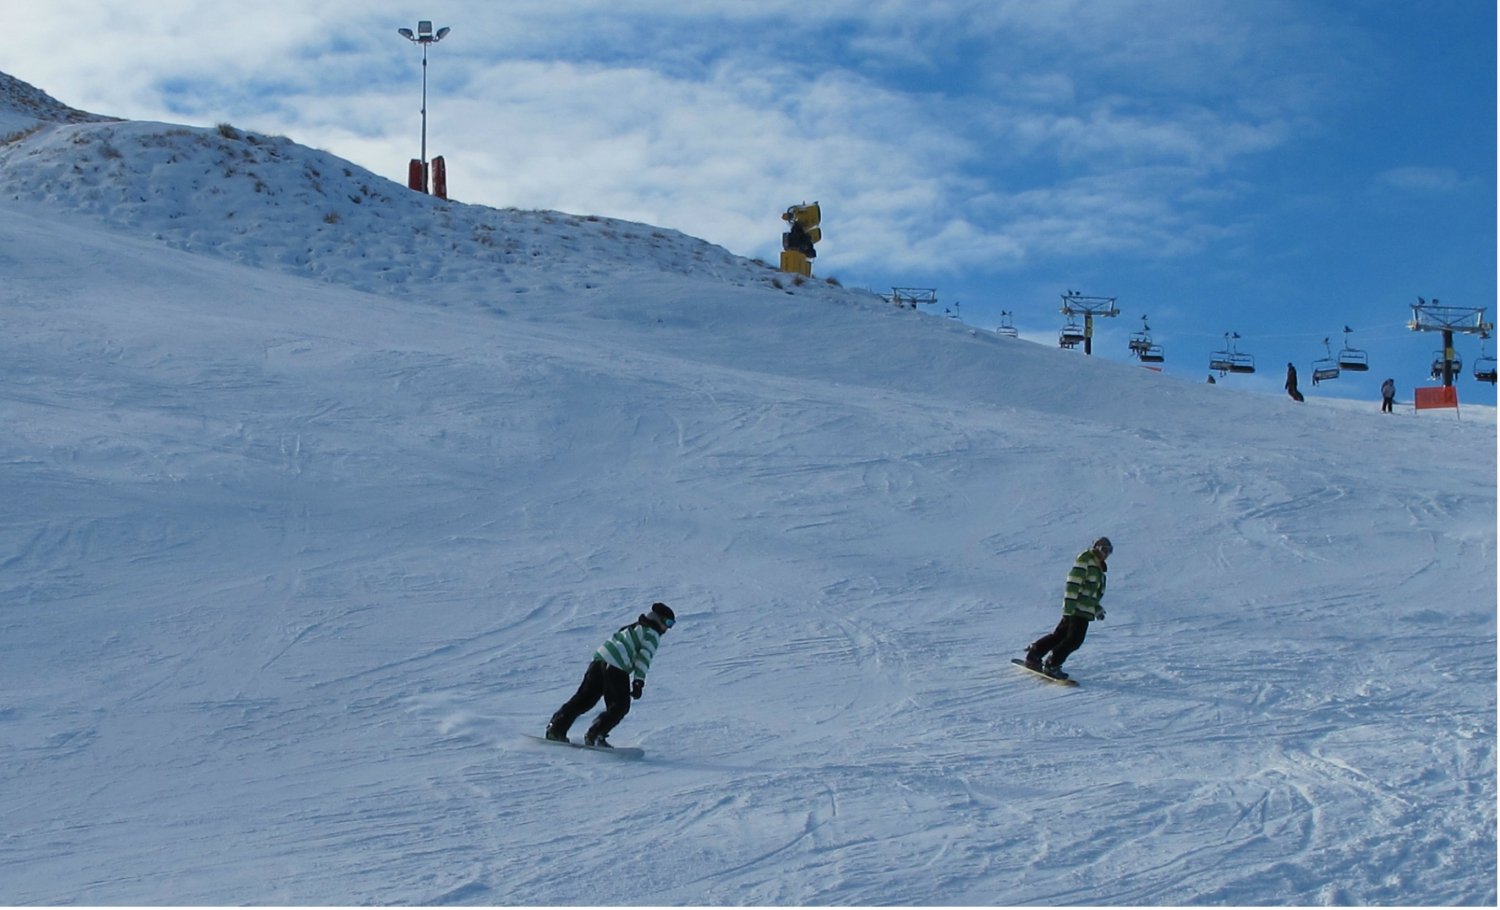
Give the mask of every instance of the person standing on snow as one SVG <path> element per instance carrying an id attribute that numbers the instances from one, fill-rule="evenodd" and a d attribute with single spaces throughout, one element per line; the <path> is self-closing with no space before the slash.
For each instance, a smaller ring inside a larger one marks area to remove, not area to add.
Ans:
<path id="1" fill-rule="evenodd" d="M 631 700 L 641 698 L 646 676 L 663 634 L 675 624 L 675 614 L 665 603 L 653 603 L 650 613 L 641 614 L 637 621 L 621 628 L 596 649 L 576 693 L 552 715 L 545 732 L 545 739 L 569 743 L 567 732 L 577 717 L 593 708 L 602 696 L 606 709 L 598 715 L 585 735 L 585 745 L 612 748 L 606 737 L 630 710 Z"/>
<path id="2" fill-rule="evenodd" d="M 1287 365 L 1287 370 L 1285 388 L 1291 398 L 1299 402 L 1304 401 L 1304 397 L 1298 389 L 1298 382 L 1296 370 L 1293 364 L 1290 361 Z"/>
<path id="3" fill-rule="evenodd" d="M 1383 413 L 1393 413 L 1393 407 L 1395 396 L 1395 385 L 1393 379 L 1387 378 L 1382 384 L 1380 388 L 1382 399 L 1382 404 L 1381 409 Z"/>
<path id="4" fill-rule="evenodd" d="M 1069 679 L 1060 666 L 1084 641 L 1090 622 L 1105 619 L 1105 612 L 1100 603 L 1106 587 L 1107 559 L 1112 553 L 1112 544 L 1107 537 L 1100 537 L 1085 551 L 1078 556 L 1067 577 L 1062 617 L 1055 630 L 1034 642 L 1028 647 L 1025 659 L 1026 665 L 1060 679 Z"/>

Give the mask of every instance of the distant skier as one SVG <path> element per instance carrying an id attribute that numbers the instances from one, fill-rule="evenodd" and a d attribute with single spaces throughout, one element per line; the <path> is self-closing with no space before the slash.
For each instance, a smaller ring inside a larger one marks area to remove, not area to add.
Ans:
<path id="1" fill-rule="evenodd" d="M 1287 373 L 1286 377 L 1285 388 L 1291 398 L 1299 402 L 1304 402 L 1304 397 L 1298 389 L 1298 382 L 1296 370 L 1293 364 L 1290 361 L 1287 365 Z"/>
<path id="2" fill-rule="evenodd" d="M 1028 665 L 1061 679 L 1070 678 L 1061 669 L 1061 664 L 1083 643 L 1090 622 L 1105 619 L 1105 612 L 1100 603 L 1106 587 L 1107 559 L 1112 553 L 1112 542 L 1106 537 L 1100 537 L 1085 551 L 1078 556 L 1067 577 L 1061 620 L 1053 631 L 1028 646 L 1025 661 Z"/>
<path id="3" fill-rule="evenodd" d="M 1383 413 L 1393 413 L 1393 408 L 1395 396 L 1395 385 L 1393 379 L 1387 378 L 1382 384 L 1380 388 L 1382 399 L 1382 404 L 1381 409 Z"/>
<path id="4" fill-rule="evenodd" d="M 645 678 L 663 634 L 675 624 L 675 614 L 665 603 L 653 603 L 650 613 L 640 614 L 637 621 L 621 628 L 596 649 L 576 693 L 551 717 L 545 732 L 546 739 L 567 742 L 567 731 L 578 716 L 594 708 L 602 696 L 606 709 L 598 715 L 585 735 L 585 745 L 612 748 L 606 737 L 630 710 L 631 700 L 642 698 Z"/>

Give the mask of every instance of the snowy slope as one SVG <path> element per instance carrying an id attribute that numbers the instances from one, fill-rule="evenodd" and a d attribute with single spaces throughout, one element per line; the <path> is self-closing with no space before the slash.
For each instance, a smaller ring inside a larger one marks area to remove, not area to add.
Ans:
<path id="1" fill-rule="evenodd" d="M 1252 396 L 978 332 L 820 283 L 802 284 L 673 231 L 586 217 L 441 204 L 287 140 L 139 123 L 54 123 L 0 146 L 0 362 L 4 520 L 0 524 L 0 903 L 959 904 L 1493 904 L 1496 899 L 1495 411 L 1380 415 L 1372 405 Z M 526 741 L 574 688 L 594 645 L 658 598 L 678 609 L 645 693 L 613 738 L 648 750 L 632 763 Z M 1005 664 L 1054 621 L 1070 559 L 1100 532 L 1115 540 L 1105 621 L 1070 663 L 1080 688 L 1050 687 Z"/>

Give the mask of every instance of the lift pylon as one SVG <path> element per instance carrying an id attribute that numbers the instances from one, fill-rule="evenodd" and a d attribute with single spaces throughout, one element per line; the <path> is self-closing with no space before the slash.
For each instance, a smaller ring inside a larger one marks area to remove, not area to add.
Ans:
<path id="1" fill-rule="evenodd" d="M 1070 290 L 1063 294 L 1061 312 L 1069 319 L 1059 337 L 1059 346 L 1070 349 L 1082 342 L 1086 356 L 1092 354 L 1093 320 L 1095 316 L 1112 317 L 1119 315 L 1119 310 L 1116 305 L 1116 298 L 1089 296 Z M 1082 315 L 1083 325 L 1078 325 L 1075 317 Z"/>
<path id="2" fill-rule="evenodd" d="M 1418 303 L 1412 305 L 1412 318 L 1407 327 L 1414 331 L 1441 331 L 1443 336 L 1443 348 L 1434 355 L 1432 374 L 1433 379 L 1441 378 L 1445 387 L 1452 387 L 1454 379 L 1462 369 L 1462 363 L 1453 346 L 1453 337 L 1455 333 L 1479 335 L 1482 339 L 1488 338 L 1493 330 L 1493 325 L 1484 321 L 1485 308 L 1444 306 L 1435 297 L 1430 303 L 1418 296 Z"/>

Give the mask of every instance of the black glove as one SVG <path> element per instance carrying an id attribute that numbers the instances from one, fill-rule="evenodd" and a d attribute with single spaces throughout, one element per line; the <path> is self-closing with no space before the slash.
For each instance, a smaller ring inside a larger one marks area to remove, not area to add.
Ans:
<path id="1" fill-rule="evenodd" d="M 643 696 L 644 680 L 640 679 L 636 679 L 633 684 L 631 694 L 633 699 L 639 699 Z"/>
<path id="2" fill-rule="evenodd" d="M 1105 610 L 1102 608 L 1097 608 L 1095 616 L 1096 621 L 1103 621 L 1105 618 Z"/>

